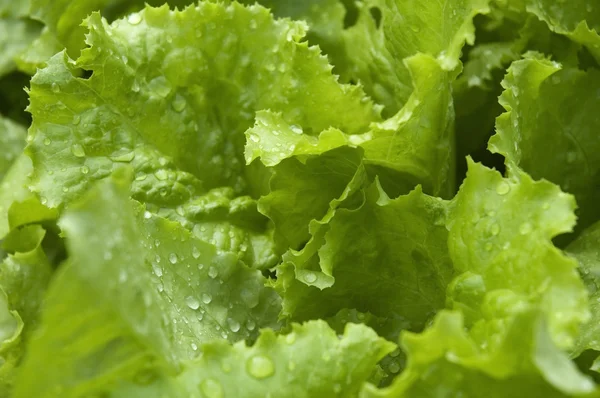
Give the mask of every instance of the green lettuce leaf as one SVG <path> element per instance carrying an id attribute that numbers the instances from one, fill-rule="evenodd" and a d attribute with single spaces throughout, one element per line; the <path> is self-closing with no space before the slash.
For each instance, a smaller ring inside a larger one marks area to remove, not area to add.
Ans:
<path id="1" fill-rule="evenodd" d="M 41 246 L 45 231 L 39 226 L 34 226 L 30 232 L 33 243 L 30 250 L 15 253 L 6 257 L 0 265 L 0 299 L 1 303 L 0 320 L 0 393 L 4 396 L 9 396 L 15 379 L 18 367 L 25 351 L 26 344 L 32 332 L 38 327 L 40 312 L 44 295 L 52 273 L 52 268 Z"/>
<path id="2" fill-rule="evenodd" d="M 562 233 L 569 232 L 575 223 L 575 202 L 573 197 L 560 191 L 558 187 L 547 181 L 534 181 L 527 174 L 516 168 L 509 168 L 509 175 L 505 179 L 497 172 L 470 161 L 467 177 L 458 194 L 453 200 L 448 215 L 449 247 L 452 260 L 457 270 L 464 273 L 454 281 L 448 293 L 453 306 L 473 310 L 480 317 L 505 317 L 525 306 L 536 305 L 547 314 L 549 333 L 555 343 L 564 349 L 572 346 L 580 324 L 588 319 L 587 298 L 585 288 L 576 271 L 577 263 L 553 245 L 551 239 Z M 498 333 L 503 332 L 499 325 Z"/>
<path id="3" fill-rule="evenodd" d="M 596 188 L 600 177 L 600 157 L 595 155 L 600 149 L 600 141 L 596 133 L 600 122 L 594 113 L 598 105 L 597 91 L 600 87 L 600 75 L 595 70 L 583 71 L 572 68 L 563 68 L 558 63 L 533 57 L 513 63 L 503 83 L 505 90 L 499 100 L 506 111 L 497 121 L 497 133 L 490 141 L 490 150 L 506 156 L 508 166 L 518 166 L 537 179 L 544 178 L 560 185 L 562 189 L 576 196 L 578 207 L 578 232 L 600 218 L 597 205 L 600 193 Z"/>
<path id="4" fill-rule="evenodd" d="M 454 70 L 459 64 L 460 53 L 464 42 L 473 43 L 474 35 L 473 16 L 488 11 L 488 0 L 462 0 L 451 3 L 389 0 L 372 0 L 358 3 L 359 15 L 356 24 L 347 29 L 344 34 L 351 65 L 349 78 L 364 84 L 367 92 L 379 103 L 385 105 L 384 115 L 390 116 L 398 112 L 412 93 L 411 72 L 403 60 L 418 53 L 428 54 L 438 59 L 444 70 Z"/>
<path id="5" fill-rule="evenodd" d="M 213 339 L 226 339 L 233 341 L 255 338 L 260 327 L 278 328 L 277 315 L 280 309 L 279 299 L 272 289 L 264 287 L 265 280 L 259 272 L 249 269 L 230 253 L 218 252 L 214 246 L 194 238 L 189 231 L 177 224 L 154 215 L 128 199 L 130 174 L 119 171 L 113 178 L 102 181 L 78 201 L 73 203 L 59 222 L 67 239 L 68 259 L 54 279 L 45 298 L 42 327 L 30 344 L 15 393 L 15 397 L 74 396 L 90 393 L 107 383 L 135 378 L 152 369 L 178 369 L 182 361 L 199 356 L 199 345 Z M 38 375 L 40 366 L 47 369 L 43 376 Z"/>
<path id="6" fill-rule="evenodd" d="M 583 0 L 571 1 L 568 7 L 556 7 L 556 2 L 549 0 L 526 0 L 527 11 L 533 13 L 536 17 L 545 22 L 552 31 L 567 36 L 572 40 L 585 46 L 595 58 L 600 63 L 600 38 L 599 34 L 600 22 L 600 6 L 591 2 Z"/>
<path id="7" fill-rule="evenodd" d="M 372 133 L 372 139 L 361 145 L 365 150 L 365 161 L 380 177 L 383 185 L 392 197 L 407 193 L 417 184 L 423 185 L 424 191 L 430 194 L 447 198 L 453 194 L 455 189 L 454 114 L 451 86 L 457 72 L 445 72 L 439 62 L 427 55 L 418 54 L 405 60 L 405 64 L 412 77 L 414 89 L 403 108 L 393 117 L 374 126 Z"/>
<path id="8" fill-rule="evenodd" d="M 0 182 L 0 239 L 3 238 L 10 232 L 11 228 L 9 221 L 9 210 L 12 204 L 16 201 L 23 201 L 31 197 L 31 193 L 26 186 L 28 182 L 28 175 L 33 171 L 31 161 L 26 155 L 20 155 L 14 162 Z"/>
<path id="9" fill-rule="evenodd" d="M 573 355 L 575 356 L 588 349 L 600 351 L 600 224 L 596 223 L 588 228 L 575 240 L 565 250 L 578 261 L 580 273 L 587 288 L 589 295 L 589 301 L 591 316 L 590 320 L 582 327 L 573 351 Z"/>
<path id="10" fill-rule="evenodd" d="M 270 330 L 264 330 L 255 344 L 249 348 L 242 341 L 232 346 L 220 341 L 202 345 L 203 356 L 196 361 L 188 363 L 182 373 L 174 379 L 160 379 L 146 386 L 126 384 L 110 397 L 157 397 L 162 396 L 215 397 L 266 397 L 270 396 L 287 397 L 345 397 L 356 396 L 373 371 L 378 360 L 394 349 L 395 345 L 379 337 L 370 329 L 362 325 L 348 324 L 342 335 L 338 335 L 323 321 L 312 321 L 302 325 L 294 324 L 291 333 L 284 335 L 277 335 Z"/>
<path id="11" fill-rule="evenodd" d="M 144 195 L 143 201 L 175 207 L 200 190 L 224 185 L 233 186 L 236 194 L 247 190 L 243 167 L 243 133 L 257 109 L 273 108 L 283 113 L 287 121 L 297 123 L 308 131 L 318 132 L 332 125 L 350 133 L 358 132 L 378 117 L 358 87 L 341 86 L 330 73 L 331 68 L 315 48 L 297 42 L 305 32 L 305 25 L 282 20 L 274 21 L 265 9 L 255 6 L 247 8 L 234 4 L 227 7 L 221 4 L 202 3 L 173 13 L 167 7 L 146 9 L 110 26 L 95 13 L 87 21 L 89 46 L 72 66 L 65 54 L 56 55 L 32 80 L 30 111 L 34 118 L 28 150 L 35 164 L 34 188 L 54 207 L 75 198 L 94 180 L 107 175 L 120 163 L 131 163 L 136 171 L 135 194 Z M 94 72 L 89 80 L 73 77 L 73 68 L 80 68 Z M 174 140 L 162 133 L 166 130 L 176 132 L 178 138 Z M 227 22 L 230 29 L 213 29 Z M 53 182 L 59 179 L 65 182 L 60 188 Z M 183 71 L 180 66 L 183 58 L 188 68 Z M 240 110 L 234 113 L 227 111 L 233 107 Z M 230 70 L 237 70 L 231 81 Z M 66 144 L 71 151 L 62 151 Z"/>
<path id="12" fill-rule="evenodd" d="M 444 306 L 446 287 L 452 276 L 453 271 L 446 245 L 448 237 L 444 224 L 444 201 L 424 195 L 419 187 L 408 195 L 391 200 L 377 183 L 366 189 L 364 200 L 357 208 L 346 208 L 342 205 L 320 225 L 314 222 L 312 239 L 302 251 L 286 253 L 283 265 L 278 267 L 276 287 L 284 299 L 283 314 L 297 320 L 320 318 L 332 316 L 345 307 L 353 308 L 391 319 L 403 319 L 411 330 L 420 330 L 433 313 Z"/>
<path id="13" fill-rule="evenodd" d="M 21 153 L 25 145 L 26 129 L 22 126 L 9 119 L 0 116 L 0 146 L 2 150 L 0 154 L 0 181 L 3 179 L 11 165 Z"/>
<path id="14" fill-rule="evenodd" d="M 365 386 L 362 397 L 426 397 L 457 396 L 469 398 L 482 397 L 519 397 L 542 396 L 557 397 L 580 396 L 594 392 L 594 384 L 579 372 L 565 354 L 553 345 L 549 336 L 542 316 L 534 311 L 526 311 L 517 316 L 510 328 L 507 338 L 500 342 L 501 352 L 493 354 L 487 353 L 485 347 L 478 346 L 465 330 L 462 317 L 459 312 L 442 311 L 436 318 L 432 326 L 420 335 L 409 333 L 403 334 L 401 344 L 408 356 L 407 368 L 390 387 L 378 390 L 372 386 Z"/>
<path id="15" fill-rule="evenodd" d="M 26 0 L 22 1 L 0 0 L 0 77 L 12 71 L 16 68 L 15 60 L 20 52 L 24 50 L 39 34 L 41 27 L 39 24 L 27 18 L 29 1 Z"/>

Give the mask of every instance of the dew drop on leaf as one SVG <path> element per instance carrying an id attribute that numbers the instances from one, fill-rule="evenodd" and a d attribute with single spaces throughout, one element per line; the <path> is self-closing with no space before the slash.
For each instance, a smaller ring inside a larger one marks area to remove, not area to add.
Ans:
<path id="1" fill-rule="evenodd" d="M 398 373 L 400 370 L 400 365 L 395 361 L 392 361 L 388 367 L 388 370 L 392 373 Z"/>
<path id="2" fill-rule="evenodd" d="M 230 330 L 235 333 L 239 331 L 240 329 L 240 323 L 234 319 L 233 318 L 229 318 L 227 321 L 228 325 Z"/>
<path id="3" fill-rule="evenodd" d="M 200 306 L 200 303 L 198 299 L 192 296 L 187 296 L 185 300 L 186 304 L 189 308 L 193 310 L 197 310 Z"/>
<path id="4" fill-rule="evenodd" d="M 172 106 L 175 111 L 178 112 L 182 112 L 185 108 L 187 104 L 185 99 L 181 96 L 177 94 L 172 102 Z"/>
<path id="5" fill-rule="evenodd" d="M 212 296 L 208 293 L 203 293 L 202 295 L 202 299 L 203 303 L 208 304 L 210 304 L 212 300 Z"/>
<path id="6" fill-rule="evenodd" d="M 317 276 L 316 275 L 314 272 L 308 271 L 310 272 L 306 272 L 306 273 L 304 276 L 305 281 L 309 283 L 313 283 L 317 280 Z"/>
<path id="7" fill-rule="evenodd" d="M 161 266 L 159 264 L 155 263 L 152 264 L 154 274 L 158 277 L 160 277 L 163 275 L 163 271 Z"/>
<path id="8" fill-rule="evenodd" d="M 197 247 L 195 245 L 192 249 L 192 256 L 194 259 L 198 259 L 200 257 L 200 253 Z"/>
<path id="9" fill-rule="evenodd" d="M 132 13 L 134 14 L 129 15 L 128 19 L 127 19 L 129 23 L 133 25 L 137 25 L 141 22 L 142 18 L 141 14 L 137 13 Z"/>
<path id="10" fill-rule="evenodd" d="M 264 355 L 257 355 L 250 358 L 247 362 L 246 367 L 249 374 L 254 377 L 258 379 L 263 379 L 271 376 L 274 374 L 275 368 L 272 360 Z"/>
<path id="11" fill-rule="evenodd" d="M 222 385 L 216 380 L 209 378 L 207 378 L 200 383 L 200 389 L 203 395 L 207 398 L 223 398 L 224 394 Z"/>
<path id="12" fill-rule="evenodd" d="M 490 226 L 490 232 L 492 236 L 495 236 L 499 234 L 500 230 L 500 226 L 496 223 L 495 223 Z"/>
<path id="13" fill-rule="evenodd" d="M 506 195 L 510 190 L 510 185 L 504 181 L 503 181 L 499 183 L 496 188 L 496 193 L 499 195 Z"/>
<path id="14" fill-rule="evenodd" d="M 522 235 L 526 235 L 532 231 L 532 225 L 528 222 L 524 222 L 526 223 L 521 224 L 519 228 L 519 233 Z"/>
<path id="15" fill-rule="evenodd" d="M 248 331 L 252 331 L 254 330 L 256 326 L 255 322 L 251 319 L 249 319 L 246 323 L 246 327 Z"/>

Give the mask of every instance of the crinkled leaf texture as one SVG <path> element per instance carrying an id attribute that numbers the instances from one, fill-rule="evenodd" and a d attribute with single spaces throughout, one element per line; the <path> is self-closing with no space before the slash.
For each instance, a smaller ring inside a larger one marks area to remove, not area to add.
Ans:
<path id="1" fill-rule="evenodd" d="M 562 189 L 576 196 L 578 208 L 578 232 L 600 218 L 598 207 L 600 193 L 597 188 L 600 175 L 600 159 L 596 154 L 600 149 L 600 139 L 597 134 L 600 123 L 595 111 L 600 104 L 598 93 L 600 86 L 600 74 L 595 70 L 583 71 L 573 68 L 563 68 L 560 64 L 533 56 L 512 64 L 502 84 L 505 90 L 500 98 L 500 102 L 507 111 L 497 119 L 497 134 L 489 141 L 490 150 L 505 155 L 508 165 L 518 166 L 536 179 L 544 178 L 560 185 Z"/>
<path id="2" fill-rule="evenodd" d="M 23 246 L 24 241 L 30 241 L 31 246 L 7 256 L 0 265 L 0 296 L 1 300 L 0 319 L 0 395 L 9 396 L 30 335 L 37 327 L 39 323 L 39 315 L 43 298 L 52 273 L 51 265 L 41 245 L 46 232 L 39 226 L 35 225 L 21 230 L 21 236 L 29 239 L 22 239 L 18 242 Z"/>
<path id="3" fill-rule="evenodd" d="M 178 224 L 153 215 L 128 198 L 130 173 L 122 168 L 112 177 L 99 183 L 79 200 L 73 203 L 59 222 L 66 236 L 69 257 L 52 282 L 45 300 L 42 327 L 30 343 L 15 397 L 74 396 L 91 393 L 116 381 L 139 377 L 144 371 L 163 369 L 178 370 L 182 362 L 200 355 L 198 348 L 202 343 L 215 339 L 237 340 L 254 339 L 260 327 L 278 328 L 277 315 L 280 309 L 279 299 L 273 290 L 264 286 L 265 280 L 259 272 L 248 268 L 231 253 L 217 252 L 216 247 L 195 238 Z M 42 366 L 48 370 L 41 375 L 38 370 Z"/>
<path id="4" fill-rule="evenodd" d="M 448 288 L 448 304 L 455 310 L 438 312 L 433 324 L 421 334 L 402 333 L 401 344 L 407 355 L 407 368 L 388 388 L 378 389 L 368 385 L 362 395 L 399 397 L 460 395 L 465 397 L 546 395 L 559 397 L 593 393 L 595 384 L 579 371 L 562 348 L 572 347 L 580 324 L 589 319 L 586 291 L 576 271 L 576 262 L 552 245 L 551 239 L 560 233 L 569 231 L 574 223 L 574 199 L 547 181 L 534 181 L 519 169 L 511 168 L 505 179 L 499 173 L 469 160 L 469 171 L 459 193 L 448 205 L 447 221 L 450 256 L 459 274 Z"/>
<path id="5" fill-rule="evenodd" d="M 311 240 L 302 251 L 286 253 L 284 263 L 278 267 L 278 277 L 276 287 L 284 298 L 284 314 L 299 320 L 327 317 L 346 307 L 366 311 L 391 319 L 404 319 L 409 329 L 420 330 L 431 315 L 444 306 L 446 287 L 452 276 L 453 270 L 446 244 L 448 238 L 444 223 L 444 204 L 442 200 L 425 196 L 419 188 L 407 195 L 394 199 L 389 199 L 379 184 L 373 184 L 361 194 L 365 196 L 358 208 L 334 208 L 318 223 L 312 223 L 313 233 Z"/>
<path id="6" fill-rule="evenodd" d="M 182 373 L 175 378 L 162 378 L 147 386 L 128 384 L 121 385 L 111 396 L 120 397 L 158 397 L 166 395 L 172 397 L 266 397 L 271 396 L 295 398 L 300 397 L 347 397 L 356 396 L 375 368 L 375 364 L 386 354 L 394 350 L 395 345 L 377 336 L 375 332 L 363 325 L 349 324 L 341 335 L 337 335 L 323 320 L 308 322 L 302 325 L 294 324 L 291 332 L 285 335 L 277 335 L 270 330 L 264 330 L 255 344 L 251 348 L 241 342 L 232 346 L 220 341 L 202 345 L 203 356 L 195 361 L 187 363 Z"/>
<path id="7" fill-rule="evenodd" d="M 600 223 L 596 223 L 584 231 L 580 236 L 567 247 L 567 252 L 575 258 L 579 264 L 579 269 L 588 290 L 591 316 L 590 320 L 583 326 L 573 351 L 573 355 L 577 355 L 585 350 L 590 349 L 600 352 L 600 246 Z"/>

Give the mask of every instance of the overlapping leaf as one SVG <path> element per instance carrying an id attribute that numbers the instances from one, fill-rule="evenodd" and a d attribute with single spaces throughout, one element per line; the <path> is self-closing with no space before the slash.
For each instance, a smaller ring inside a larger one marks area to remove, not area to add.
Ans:
<path id="1" fill-rule="evenodd" d="M 507 112 L 497 119 L 497 135 L 490 140 L 490 149 L 505 156 L 508 164 L 518 166 L 536 179 L 545 178 L 559 185 L 566 191 L 575 195 L 579 209 L 578 229 L 584 228 L 600 218 L 597 205 L 600 198 L 597 188 L 600 176 L 600 158 L 596 155 L 600 148 L 600 140 L 596 134 L 600 122 L 594 110 L 599 106 L 597 92 L 600 87 L 600 76 L 595 70 L 583 71 L 572 68 L 562 68 L 559 64 L 539 58 L 531 58 L 513 63 L 503 83 L 505 90 L 499 100 Z"/>
<path id="2" fill-rule="evenodd" d="M 275 292 L 264 286 L 264 278 L 238 261 L 234 254 L 218 252 L 214 246 L 196 239 L 180 225 L 152 215 L 127 199 L 129 189 L 127 179 L 120 170 L 118 176 L 103 182 L 70 207 L 59 223 L 66 234 L 69 258 L 51 285 L 44 305 L 43 328 L 29 346 L 27 358 L 21 373 L 15 396 L 76 396 L 89 393 L 102 384 L 117 380 L 126 380 L 154 366 L 177 368 L 182 361 L 197 356 L 199 345 L 212 339 L 240 340 L 253 338 L 260 327 L 277 328 L 277 316 L 280 306 Z M 43 377 L 37 374 L 40 365 L 48 368 Z"/>

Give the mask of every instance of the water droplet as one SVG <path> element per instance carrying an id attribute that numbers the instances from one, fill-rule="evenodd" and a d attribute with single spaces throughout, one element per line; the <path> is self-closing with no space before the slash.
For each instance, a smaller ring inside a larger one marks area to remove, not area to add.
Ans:
<path id="1" fill-rule="evenodd" d="M 549 203 L 545 203 L 542 205 L 542 209 L 547 210 L 551 207 L 550 206 Z"/>
<path id="2" fill-rule="evenodd" d="M 251 319 L 249 319 L 246 323 L 246 327 L 248 331 L 252 331 L 254 330 L 256 326 L 255 322 Z"/>
<path id="3" fill-rule="evenodd" d="M 202 296 L 202 302 L 206 304 L 210 304 L 212 300 L 212 296 L 211 295 L 207 293 L 203 293 Z"/>
<path id="4" fill-rule="evenodd" d="M 50 145 L 52 141 L 48 138 L 46 138 L 45 140 L 44 138 L 43 144 L 46 146 Z"/>
<path id="5" fill-rule="evenodd" d="M 391 373 L 398 373 L 400 370 L 400 365 L 395 361 L 394 361 L 389 364 L 388 369 Z"/>
<path id="6" fill-rule="evenodd" d="M 199 350 L 198 349 L 198 346 L 194 343 L 191 343 L 191 348 L 195 351 Z"/>
<path id="7" fill-rule="evenodd" d="M 138 81 L 136 80 L 135 79 L 132 85 L 131 90 L 136 93 L 140 91 L 140 86 Z"/>
<path id="8" fill-rule="evenodd" d="M 500 226 L 496 223 L 495 223 L 490 226 L 490 232 L 492 236 L 495 236 L 499 234 L 500 230 Z"/>
<path id="9" fill-rule="evenodd" d="M 200 306 L 200 303 L 198 299 L 192 296 L 187 296 L 185 300 L 186 304 L 189 308 L 193 310 L 197 310 Z"/>
<path id="10" fill-rule="evenodd" d="M 222 385 L 216 380 L 209 378 L 207 378 L 200 383 L 200 389 L 203 394 L 206 398 L 224 398 L 224 393 Z"/>
<path id="11" fill-rule="evenodd" d="M 333 387 L 333 389 L 334 393 L 339 394 L 342 390 L 342 388 L 340 384 L 336 383 L 335 383 Z"/>
<path id="12" fill-rule="evenodd" d="M 519 228 L 519 233 L 522 235 L 526 235 L 532 231 L 532 225 L 528 222 L 524 222 L 526 223 L 521 224 Z"/>
<path id="13" fill-rule="evenodd" d="M 315 273 L 311 271 L 307 272 L 306 272 L 304 276 L 305 281 L 309 283 L 314 283 L 317 279 L 317 277 Z"/>
<path id="14" fill-rule="evenodd" d="M 185 108 L 187 104 L 185 98 L 178 94 L 177 94 L 172 102 L 172 105 L 173 109 L 177 112 L 182 112 Z"/>
<path id="15" fill-rule="evenodd" d="M 155 177 L 160 181 L 163 181 L 168 179 L 168 172 L 164 169 L 160 169 L 154 173 Z"/>
<path id="16" fill-rule="evenodd" d="M 154 274 L 158 277 L 160 277 L 163 275 L 163 271 L 162 267 L 158 264 L 157 263 L 153 263 L 152 265 Z"/>
<path id="17" fill-rule="evenodd" d="M 192 256 L 194 259 L 198 259 L 200 257 L 200 253 L 197 247 L 194 246 L 192 249 Z"/>
<path id="18" fill-rule="evenodd" d="M 240 323 L 234 319 L 233 318 L 229 318 L 227 321 L 228 325 L 230 330 L 235 333 L 239 331 L 240 329 Z"/>
<path id="19" fill-rule="evenodd" d="M 63 186 L 62 191 L 65 193 L 69 192 L 69 188 L 68 187 L 64 187 Z"/>
<path id="20" fill-rule="evenodd" d="M 52 82 L 51 87 L 52 92 L 57 93 L 61 92 L 60 91 L 60 88 L 58 84 L 57 83 L 53 83 Z"/>
<path id="21" fill-rule="evenodd" d="M 148 88 L 155 94 L 160 97 L 164 98 L 168 96 L 171 91 L 171 85 L 169 81 L 163 76 L 158 76 L 148 83 Z"/>
<path id="22" fill-rule="evenodd" d="M 488 242 L 489 243 L 486 243 L 484 247 L 486 251 L 491 251 L 493 246 L 492 243 Z"/>
<path id="23" fill-rule="evenodd" d="M 566 159 L 567 163 L 571 164 L 575 162 L 576 161 L 578 156 L 577 157 L 577 152 L 571 151 L 569 151 L 566 156 Z"/>
<path id="24" fill-rule="evenodd" d="M 296 340 L 296 336 L 293 332 L 285 336 L 285 340 L 287 344 L 294 344 Z"/>
<path id="25" fill-rule="evenodd" d="M 260 141 L 260 137 L 258 135 L 254 134 L 250 134 L 250 140 L 254 142 L 258 142 Z"/>
<path id="26" fill-rule="evenodd" d="M 176 264 L 178 260 L 178 258 L 177 254 L 173 253 L 172 252 L 169 256 L 169 260 L 172 264 Z"/>
<path id="27" fill-rule="evenodd" d="M 75 125 L 78 125 L 80 123 L 81 119 L 82 118 L 78 115 L 74 115 L 72 123 Z"/>
<path id="28" fill-rule="evenodd" d="M 148 211 L 145 211 L 144 214 L 144 218 L 146 219 L 150 219 L 152 217 L 152 213 Z"/>
<path id="29" fill-rule="evenodd" d="M 420 30 L 419 26 L 415 25 L 411 25 L 411 27 L 410 27 L 413 32 L 418 33 Z"/>
<path id="30" fill-rule="evenodd" d="M 215 279 L 218 275 L 218 271 L 215 267 L 211 266 L 209 269 L 208 274 L 210 278 Z"/>
<path id="31" fill-rule="evenodd" d="M 557 75 L 553 75 L 551 78 L 552 83 L 556 85 L 560 83 L 561 82 L 561 78 Z"/>
<path id="32" fill-rule="evenodd" d="M 204 264 L 200 263 L 197 265 L 198 270 L 202 270 L 204 268 Z"/>
<path id="33" fill-rule="evenodd" d="M 257 21 L 253 19 L 253 21 L 252 19 L 249 23 L 250 30 L 251 29 L 253 30 L 257 28 Z"/>
<path id="34" fill-rule="evenodd" d="M 123 269 L 119 271 L 119 282 L 122 283 L 126 282 L 128 278 L 127 272 Z"/>
<path id="35" fill-rule="evenodd" d="M 290 128 L 293 133 L 298 134 L 302 134 L 303 132 L 302 128 L 300 126 L 296 125 L 291 125 Z"/>
<path id="36" fill-rule="evenodd" d="M 396 357 L 400 355 L 400 350 L 401 349 L 397 348 L 389 354 L 392 357 Z"/>
<path id="37" fill-rule="evenodd" d="M 139 13 L 134 13 L 130 15 L 129 15 L 128 19 L 127 19 L 130 24 L 135 25 L 139 24 L 141 22 L 142 18 L 141 14 Z"/>
<path id="38" fill-rule="evenodd" d="M 506 195 L 510 190 L 510 185 L 504 181 L 503 181 L 499 183 L 496 188 L 496 191 L 498 195 Z"/>
<path id="39" fill-rule="evenodd" d="M 135 152 L 130 150 L 124 149 L 125 150 L 117 151 L 114 155 L 110 156 L 110 159 L 116 162 L 121 162 L 125 163 L 130 162 L 135 158 Z"/>
<path id="40" fill-rule="evenodd" d="M 252 376 L 258 379 L 268 378 L 274 374 L 275 368 L 272 360 L 264 355 L 256 355 L 248 360 L 246 366 L 248 373 Z"/>
<path id="41" fill-rule="evenodd" d="M 80 168 L 82 174 L 88 174 L 89 172 L 90 171 L 88 166 L 82 166 L 81 169 Z"/>

